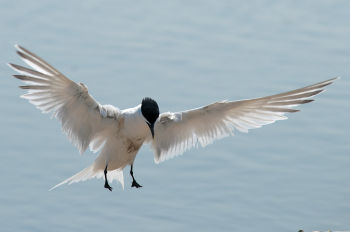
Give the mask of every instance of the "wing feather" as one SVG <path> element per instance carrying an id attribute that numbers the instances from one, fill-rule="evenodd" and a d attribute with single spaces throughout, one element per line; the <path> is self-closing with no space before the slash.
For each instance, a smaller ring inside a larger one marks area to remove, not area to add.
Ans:
<path id="1" fill-rule="evenodd" d="M 85 151 L 91 143 L 91 149 L 95 152 L 101 147 L 105 140 L 101 135 L 108 130 L 112 130 L 115 124 L 111 118 L 117 119 L 121 112 L 115 107 L 108 105 L 101 105 L 89 94 L 86 86 L 82 83 L 78 84 L 66 77 L 61 73 L 41 58 L 23 47 L 16 45 L 17 53 L 32 69 L 13 64 L 8 65 L 22 75 L 14 75 L 14 77 L 22 81 L 26 84 L 18 87 L 29 91 L 21 97 L 26 99 L 44 113 L 52 113 L 52 116 L 57 118 L 61 123 L 63 130 L 74 145 L 76 145 L 81 153 Z"/>
<path id="2" fill-rule="evenodd" d="M 169 112 L 160 115 L 155 125 L 155 136 L 152 144 L 155 154 L 155 162 L 158 163 L 180 154 L 193 147 L 198 145 L 205 146 L 211 143 L 215 140 L 229 135 L 233 135 L 235 130 L 246 132 L 250 129 L 256 128 L 281 120 L 287 119 L 284 113 L 292 113 L 300 111 L 292 108 L 301 104 L 305 104 L 313 101 L 312 97 L 324 91 L 323 88 L 333 83 L 338 78 L 334 78 L 322 82 L 291 91 L 265 97 L 253 99 L 236 101 L 224 101 L 218 102 L 199 108 L 186 111 L 173 113 Z"/>

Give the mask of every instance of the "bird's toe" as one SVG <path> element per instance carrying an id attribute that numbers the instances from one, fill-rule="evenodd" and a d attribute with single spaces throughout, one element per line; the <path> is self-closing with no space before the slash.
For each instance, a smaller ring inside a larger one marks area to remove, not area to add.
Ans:
<path id="1" fill-rule="evenodd" d="M 105 183 L 104 188 L 106 188 L 110 191 L 112 191 L 112 187 L 108 184 L 106 184 Z"/>
<path id="2" fill-rule="evenodd" d="M 131 187 L 135 187 L 138 188 L 143 187 L 135 181 L 133 181 Z"/>

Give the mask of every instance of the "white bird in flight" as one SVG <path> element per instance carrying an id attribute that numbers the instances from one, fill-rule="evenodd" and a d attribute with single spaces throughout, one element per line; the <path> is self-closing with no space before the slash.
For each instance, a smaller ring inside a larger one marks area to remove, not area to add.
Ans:
<path id="1" fill-rule="evenodd" d="M 156 101 L 147 97 L 143 99 L 142 103 L 132 108 L 121 110 L 111 105 L 102 105 L 91 96 L 86 85 L 72 81 L 42 59 L 23 47 L 16 45 L 17 53 L 32 69 L 13 64 L 7 64 L 21 75 L 13 75 L 27 84 L 19 87 L 29 91 L 20 97 L 27 99 L 44 113 L 50 113 L 61 122 L 63 130 L 69 139 L 82 153 L 89 147 L 92 152 L 100 152 L 93 164 L 53 187 L 53 189 L 63 184 L 69 184 L 93 178 L 104 178 L 105 182 L 104 187 L 112 191 L 109 181 L 118 180 L 124 189 L 123 170 L 127 165 L 131 165 L 130 172 L 132 179 L 132 187 L 143 187 L 136 182 L 133 173 L 133 164 L 140 147 L 145 143 L 150 143 L 154 151 L 154 161 L 159 163 L 180 154 L 197 145 L 206 146 L 215 140 L 233 134 L 234 130 L 245 132 L 279 120 L 288 119 L 284 114 L 298 112 L 293 107 L 313 101 L 311 97 L 322 92 L 326 86 L 334 82 L 337 78 L 330 79 L 322 82 L 291 91 L 260 98 L 236 101 L 219 101 L 203 107 L 175 113 L 169 112 L 159 114 L 159 109 Z"/>

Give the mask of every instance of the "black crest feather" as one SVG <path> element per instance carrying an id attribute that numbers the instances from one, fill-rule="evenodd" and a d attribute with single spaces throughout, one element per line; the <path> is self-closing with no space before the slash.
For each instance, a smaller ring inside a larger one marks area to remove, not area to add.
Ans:
<path id="1" fill-rule="evenodd" d="M 157 119 L 159 116 L 159 109 L 158 105 L 156 101 L 148 97 L 147 97 L 142 100 L 141 109 L 141 111 L 143 115 L 147 120 L 150 123 L 154 123 Z"/>

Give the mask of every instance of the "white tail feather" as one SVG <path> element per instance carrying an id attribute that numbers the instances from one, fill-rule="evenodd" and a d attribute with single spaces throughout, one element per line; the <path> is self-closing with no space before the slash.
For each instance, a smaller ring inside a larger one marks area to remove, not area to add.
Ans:
<path id="1" fill-rule="evenodd" d="M 64 184 L 70 184 L 78 182 L 87 180 L 93 178 L 101 178 L 105 175 L 103 175 L 103 170 L 97 170 L 94 168 L 94 164 L 92 164 L 92 165 L 86 168 L 69 178 L 56 185 L 50 189 L 48 190 L 50 191 Z M 112 183 L 114 179 L 118 180 L 121 184 L 123 189 L 124 189 L 124 182 L 123 173 L 122 169 L 117 169 L 112 171 L 108 171 L 107 176 L 109 182 Z"/>

